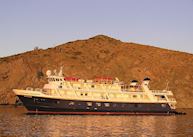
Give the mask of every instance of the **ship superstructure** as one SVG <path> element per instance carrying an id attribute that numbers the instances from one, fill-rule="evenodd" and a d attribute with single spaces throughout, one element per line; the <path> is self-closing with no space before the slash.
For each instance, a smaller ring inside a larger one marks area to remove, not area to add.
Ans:
<path id="1" fill-rule="evenodd" d="M 27 109 L 29 113 L 56 114 L 170 114 L 175 113 L 176 105 L 176 101 L 174 97 L 172 91 L 166 90 L 151 90 L 149 87 L 150 78 L 145 78 L 140 85 L 137 80 L 132 80 L 130 84 L 126 84 L 122 82 L 117 78 L 113 79 L 108 77 L 99 77 L 92 80 L 86 80 L 73 77 L 63 77 L 62 68 L 58 74 L 55 70 L 53 74 L 49 69 L 47 72 L 48 83 L 44 85 L 43 89 L 37 88 L 28 88 L 24 90 L 20 89 L 13 89 L 14 92 L 19 98 Z"/>

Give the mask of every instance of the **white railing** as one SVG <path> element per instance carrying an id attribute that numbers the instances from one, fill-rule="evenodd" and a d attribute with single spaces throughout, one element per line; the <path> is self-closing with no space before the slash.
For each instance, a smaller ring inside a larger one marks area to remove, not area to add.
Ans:
<path id="1" fill-rule="evenodd" d="M 168 100 L 172 102 L 176 102 L 176 99 L 172 98 L 168 98 Z"/>
<path id="2" fill-rule="evenodd" d="M 165 94 L 172 95 L 174 94 L 170 91 L 166 90 L 151 90 L 153 94 Z"/>
<path id="3" fill-rule="evenodd" d="M 42 92 L 44 90 L 40 88 L 37 88 L 27 87 L 26 90 L 31 91 L 37 91 Z"/>
<path id="4" fill-rule="evenodd" d="M 27 87 L 26 90 L 32 91 L 35 90 L 31 87 Z"/>
<path id="5" fill-rule="evenodd" d="M 35 88 L 34 92 L 35 91 L 39 91 L 41 92 L 44 91 L 40 88 Z"/>

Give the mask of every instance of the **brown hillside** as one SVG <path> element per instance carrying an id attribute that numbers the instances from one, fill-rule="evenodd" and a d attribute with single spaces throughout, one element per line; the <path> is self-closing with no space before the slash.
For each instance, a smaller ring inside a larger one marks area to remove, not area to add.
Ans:
<path id="1" fill-rule="evenodd" d="M 99 35 L 86 40 L 80 40 L 60 45 L 54 48 L 51 48 L 44 50 L 39 49 L 21 54 L 0 59 L 0 104 L 11 104 L 15 103 L 15 96 L 12 91 L 13 88 L 25 88 L 29 86 L 34 87 L 42 87 L 45 82 L 46 82 L 45 73 L 47 69 L 59 69 L 62 65 L 64 68 L 64 72 L 66 76 L 74 76 L 84 78 L 93 78 L 97 76 L 104 76 L 117 77 L 121 80 L 128 82 L 133 79 L 141 80 L 148 75 L 152 80 L 151 87 L 157 89 L 164 89 L 168 80 L 169 82 L 169 87 L 174 93 L 178 102 L 178 107 L 189 108 L 193 108 L 193 55 L 185 53 L 173 51 L 132 43 L 125 43 L 115 39 L 103 35 Z"/>

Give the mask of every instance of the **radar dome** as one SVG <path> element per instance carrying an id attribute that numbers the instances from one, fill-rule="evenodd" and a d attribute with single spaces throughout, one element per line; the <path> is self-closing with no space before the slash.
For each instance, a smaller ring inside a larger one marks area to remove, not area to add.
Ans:
<path id="1" fill-rule="evenodd" d="M 49 76 L 51 75 L 51 70 L 47 70 L 46 75 Z"/>

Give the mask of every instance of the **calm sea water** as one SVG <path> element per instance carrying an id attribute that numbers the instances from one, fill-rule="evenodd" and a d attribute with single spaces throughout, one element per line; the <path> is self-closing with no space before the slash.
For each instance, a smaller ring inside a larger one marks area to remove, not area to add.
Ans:
<path id="1" fill-rule="evenodd" d="M 179 137 L 193 137 L 193 109 L 188 109 L 180 110 L 187 113 L 187 115 L 169 116 L 135 116 L 121 115 L 117 116 L 103 115 L 99 116 L 95 115 L 26 115 L 26 110 L 22 107 L 4 106 L 0 106 L 0 137 L 62 137 L 131 137 Z"/>

